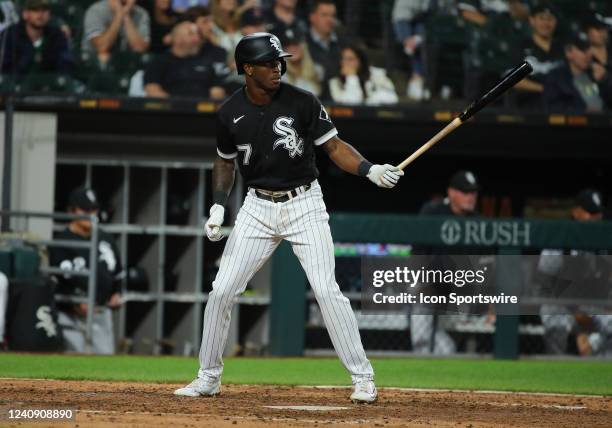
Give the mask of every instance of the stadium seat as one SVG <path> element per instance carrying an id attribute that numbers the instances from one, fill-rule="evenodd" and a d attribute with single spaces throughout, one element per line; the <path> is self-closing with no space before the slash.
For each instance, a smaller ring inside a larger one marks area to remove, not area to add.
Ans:
<path id="1" fill-rule="evenodd" d="M 427 61 L 427 68 L 431 87 L 433 91 L 437 91 L 441 85 L 447 85 L 453 87 L 456 93 L 463 91 L 464 57 L 464 51 L 468 45 L 470 32 L 464 20 L 456 16 L 444 15 L 437 15 L 430 18 L 427 23 L 427 40 L 426 38 L 428 56 Z"/>
<path id="2" fill-rule="evenodd" d="M 143 68 L 145 63 L 148 62 L 149 54 L 141 54 L 130 52 L 114 52 L 109 62 L 109 69 L 117 73 L 126 73 L 131 75 L 138 70 Z"/>
<path id="3" fill-rule="evenodd" d="M 122 95 L 126 94 L 129 86 L 129 74 L 116 73 L 112 71 L 98 71 L 93 73 L 92 73 L 87 81 L 87 88 L 88 92 L 96 94 L 115 95 Z"/>
<path id="4" fill-rule="evenodd" d="M 46 73 L 42 73 L 38 74 L 33 74 L 26 76 L 20 83 L 22 93 L 23 92 L 36 92 L 69 93 L 82 93 L 84 90 L 84 86 L 78 81 L 69 76 Z"/>

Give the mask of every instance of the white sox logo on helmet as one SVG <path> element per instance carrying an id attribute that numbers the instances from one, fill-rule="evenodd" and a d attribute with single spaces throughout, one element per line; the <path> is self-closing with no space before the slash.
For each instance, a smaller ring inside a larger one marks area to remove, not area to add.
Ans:
<path id="1" fill-rule="evenodd" d="M 289 156 L 293 158 L 297 155 L 301 156 L 303 154 L 304 144 L 303 138 L 299 137 L 296 130 L 291 126 L 295 119 L 288 117 L 278 117 L 274 123 L 273 128 L 274 132 L 281 137 L 274 142 L 273 149 L 275 149 L 279 146 L 284 147 L 289 152 Z"/>
<path id="2" fill-rule="evenodd" d="M 271 37 L 270 39 L 270 43 L 272 47 L 276 49 L 279 53 L 283 51 L 282 50 L 278 42 L 275 38 Z"/>

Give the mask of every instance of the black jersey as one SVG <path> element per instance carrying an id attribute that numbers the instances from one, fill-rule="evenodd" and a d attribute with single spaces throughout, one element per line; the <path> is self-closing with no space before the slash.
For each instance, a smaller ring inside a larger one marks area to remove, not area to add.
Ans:
<path id="1" fill-rule="evenodd" d="M 118 248 L 112 236 L 101 230 L 99 231 L 98 248 L 97 283 L 96 292 L 96 304 L 104 306 L 114 292 L 120 292 L 120 275 L 122 271 Z M 89 268 L 89 248 L 51 247 L 50 252 L 50 266 L 59 267 L 67 271 L 78 271 Z M 58 282 L 58 293 L 63 294 L 71 294 L 83 296 L 87 294 L 88 284 L 88 277 L 78 276 L 70 276 L 68 272 L 66 275 L 56 275 Z M 87 242 L 91 239 L 75 234 L 69 228 L 55 234 L 54 238 L 60 240 L 69 240 Z"/>
<path id="2" fill-rule="evenodd" d="M 322 145 L 337 134 L 337 130 L 319 100 L 312 94 L 282 82 L 271 102 L 265 105 L 255 105 L 248 99 L 244 87 L 234 93 L 220 108 L 217 118 L 217 154 L 225 159 L 237 158 L 239 169 L 248 186 L 262 189 L 277 190 L 291 189 L 309 183 L 319 176 L 315 163 L 314 147 Z"/>

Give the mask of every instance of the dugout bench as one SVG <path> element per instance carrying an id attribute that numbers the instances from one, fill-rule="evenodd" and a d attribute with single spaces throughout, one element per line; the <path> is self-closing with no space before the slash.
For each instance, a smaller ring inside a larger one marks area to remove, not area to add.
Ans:
<path id="1" fill-rule="evenodd" d="M 494 249 L 498 255 L 508 256 L 520 255 L 523 250 L 534 250 L 546 248 L 594 250 L 612 250 L 612 222 L 579 223 L 575 221 L 469 218 L 434 216 L 388 215 L 376 215 L 336 213 L 329 217 L 334 242 L 374 242 L 415 245 L 433 247 L 448 247 L 450 252 L 453 247 L 471 245 Z M 273 255 L 270 318 L 270 354 L 280 356 L 300 356 L 304 354 L 305 338 L 307 281 L 304 272 L 288 244 L 284 242 Z M 516 359 L 519 355 L 519 314 L 511 315 L 497 315 L 494 332 L 494 357 L 501 359 Z M 497 279 L 500 291 L 511 291 L 521 281 L 513 275 L 517 258 L 500 256 L 497 271 Z"/>

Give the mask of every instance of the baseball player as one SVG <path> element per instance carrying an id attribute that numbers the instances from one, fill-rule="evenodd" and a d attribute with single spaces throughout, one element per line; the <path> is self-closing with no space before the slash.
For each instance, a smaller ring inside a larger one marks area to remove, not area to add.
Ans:
<path id="1" fill-rule="evenodd" d="M 115 354 L 115 343 L 112 311 L 121 305 L 120 279 L 124 274 L 117 245 L 112 235 L 100 230 L 98 238 L 98 257 L 96 299 L 96 306 L 94 310 L 94 319 L 93 352 L 97 354 Z M 88 288 L 87 278 L 69 275 L 71 271 L 80 271 L 89 268 L 89 248 L 50 247 L 50 265 L 60 268 L 67 273 L 63 275 L 54 275 L 58 282 L 57 290 L 61 294 L 85 296 Z M 85 352 L 86 348 L 84 330 L 87 308 L 87 304 L 60 303 L 58 307 L 58 322 L 62 327 L 66 351 L 73 352 Z M 99 210 L 98 198 L 93 188 L 79 187 L 70 192 L 67 210 L 72 214 L 84 215 L 97 214 Z M 86 242 L 91 239 L 92 225 L 90 219 L 74 219 L 69 223 L 67 228 L 55 234 L 55 239 L 69 241 Z"/>
<path id="2" fill-rule="evenodd" d="M 356 402 L 374 402 L 377 397 L 373 370 L 362 345 L 357 324 L 348 299 L 341 292 L 335 280 L 334 249 L 315 162 L 314 146 L 322 147 L 334 162 L 345 171 L 368 178 L 379 187 L 393 188 L 404 173 L 392 165 L 374 165 L 363 158 L 352 146 L 341 140 L 328 114 L 314 95 L 280 81 L 286 67 L 284 58 L 291 55 L 283 51 L 277 36 L 261 32 L 244 36 L 235 49 L 235 59 L 238 72 L 245 75 L 246 85 L 226 100 L 218 112 L 217 129 L 217 157 L 213 170 L 213 205 L 204 228 L 210 241 L 223 239 L 220 228 L 224 220 L 224 205 L 232 188 L 236 163 L 249 189 L 224 250 L 218 272 L 204 312 L 203 333 L 199 358 L 200 366 L 197 378 L 188 385 L 175 391 L 176 396 L 211 396 L 219 393 L 223 366 L 222 355 L 226 342 L 234 298 L 243 292 L 248 282 L 270 256 L 283 239 L 288 240 L 305 271 L 321 310 L 334 347 L 346 369 L 351 373 L 354 390 L 350 398 Z"/>

